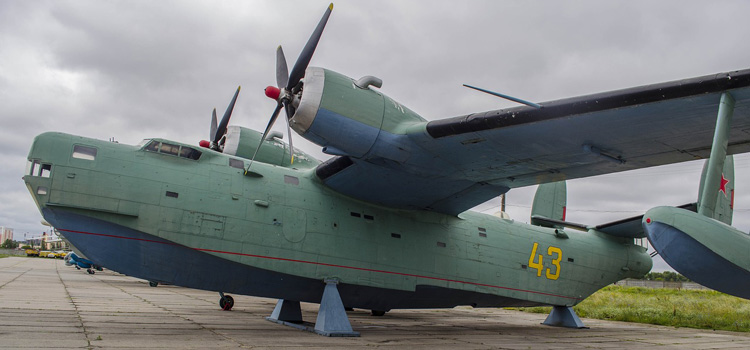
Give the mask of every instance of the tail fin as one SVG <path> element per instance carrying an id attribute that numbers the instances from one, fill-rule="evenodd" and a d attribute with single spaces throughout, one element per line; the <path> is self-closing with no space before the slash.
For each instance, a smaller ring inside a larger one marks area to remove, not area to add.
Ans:
<path id="1" fill-rule="evenodd" d="M 718 191 L 716 203 L 712 219 L 713 218 L 729 225 L 731 225 L 732 221 L 734 200 L 734 182 L 735 178 L 734 173 L 734 164 L 732 155 L 728 155 L 725 159 Z M 701 203 L 702 194 L 706 185 L 705 183 L 708 164 L 707 160 L 703 168 L 700 182 L 700 186 L 698 198 L 698 207 L 700 207 Z M 710 187 L 716 188 L 715 185 Z"/>
<path id="2" fill-rule="evenodd" d="M 559 182 L 540 184 L 537 189 L 532 206 L 531 215 L 531 224 L 543 226 L 550 226 L 536 219 L 537 218 L 544 218 L 562 221 L 566 220 L 566 208 L 567 194 L 565 181 L 559 181 Z"/>

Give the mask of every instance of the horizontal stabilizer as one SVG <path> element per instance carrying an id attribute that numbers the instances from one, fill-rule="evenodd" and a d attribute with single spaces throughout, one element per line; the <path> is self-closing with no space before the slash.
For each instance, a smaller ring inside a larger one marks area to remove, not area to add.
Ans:
<path id="1" fill-rule="evenodd" d="M 596 230 L 616 237 L 633 238 L 643 238 L 647 236 L 643 228 L 642 223 L 643 215 L 633 217 L 624 219 L 596 226 Z M 677 207 L 694 212 L 697 212 L 697 203 L 690 203 Z"/>
<path id="2" fill-rule="evenodd" d="M 539 226 L 548 227 L 560 227 L 571 228 L 584 231 L 588 230 L 587 226 L 582 224 L 570 222 L 562 220 L 552 219 L 544 216 L 538 215 L 531 215 L 531 224 Z"/>

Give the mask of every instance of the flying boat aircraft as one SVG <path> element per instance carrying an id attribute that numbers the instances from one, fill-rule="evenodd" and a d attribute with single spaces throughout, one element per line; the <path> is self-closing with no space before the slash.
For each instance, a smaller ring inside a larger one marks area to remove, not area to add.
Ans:
<path id="1" fill-rule="evenodd" d="M 328 69 L 308 66 L 332 10 L 329 6 L 290 72 L 281 46 L 277 49 L 276 84 L 265 91 L 277 103 L 264 133 L 228 125 L 238 90 L 220 123 L 212 116 L 211 139 L 196 146 L 155 137 L 134 146 L 54 132 L 37 135 L 28 156 L 30 168 L 23 178 L 42 215 L 89 258 L 112 270 L 146 280 L 220 292 L 222 309 L 232 309 L 232 293 L 280 299 L 268 319 L 330 336 L 356 336 L 344 308 L 370 309 L 375 316 L 399 308 L 446 308 L 462 305 L 481 307 L 553 305 L 546 324 L 583 328 L 572 307 L 600 288 L 627 277 L 640 277 L 652 269 L 651 257 L 636 240 L 646 237 L 643 226 L 689 231 L 671 211 L 647 213 L 642 226 L 631 221 L 574 229 L 560 217 L 537 216 L 530 224 L 467 210 L 514 188 L 706 158 L 721 162 L 725 155 L 750 151 L 750 69 L 535 104 L 515 98 L 522 106 L 428 121 L 380 91 L 382 81 L 376 77 L 350 78 Z M 291 146 L 291 129 L 333 157 L 321 163 Z M 724 136 L 713 137 L 720 103 L 731 99 L 734 117 Z M 682 209 L 668 209 L 701 222 L 703 231 L 725 226 L 708 211 L 695 213 Z M 314 327 L 302 322 L 300 301 L 321 304 Z M 269 131 L 280 113 L 288 124 L 289 144 L 283 143 Z M 705 192 L 717 193 L 720 184 L 706 180 Z M 712 174 L 723 166 L 710 164 Z M 702 204 L 710 209 L 712 199 Z"/>

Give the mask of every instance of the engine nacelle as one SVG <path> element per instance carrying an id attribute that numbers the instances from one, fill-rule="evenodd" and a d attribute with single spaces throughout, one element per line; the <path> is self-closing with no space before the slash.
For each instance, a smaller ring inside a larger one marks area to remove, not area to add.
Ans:
<path id="1" fill-rule="evenodd" d="M 295 148 L 294 153 L 294 164 L 291 164 L 289 148 L 289 145 L 275 138 L 271 138 L 264 141 L 255 157 L 255 161 L 279 166 L 299 168 L 312 168 L 321 163 L 313 157 Z M 223 153 L 240 157 L 251 160 L 263 134 L 252 129 L 236 126 L 229 126 L 227 129 L 226 139 L 224 146 Z"/>
<path id="2" fill-rule="evenodd" d="M 359 158 L 365 157 L 371 150 L 383 132 L 394 134 L 403 134 L 406 128 L 416 123 L 425 122 L 420 116 L 381 93 L 370 88 L 370 84 L 357 84 L 356 80 L 332 71 L 316 67 L 309 67 L 306 71 L 303 81 L 302 97 L 294 115 L 290 121 L 293 129 L 303 137 L 323 147 L 323 152 L 335 155 L 343 155 Z"/>

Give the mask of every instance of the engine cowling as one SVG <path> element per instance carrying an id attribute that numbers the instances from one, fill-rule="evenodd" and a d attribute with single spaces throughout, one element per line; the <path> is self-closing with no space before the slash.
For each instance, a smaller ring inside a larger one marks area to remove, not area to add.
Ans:
<path id="1" fill-rule="evenodd" d="M 263 142 L 255 158 L 256 161 L 279 166 L 299 168 L 312 168 L 321 163 L 313 157 L 295 148 L 294 152 L 295 162 L 291 165 L 289 145 L 273 137 Z M 262 133 L 254 130 L 238 126 L 229 126 L 227 129 L 226 139 L 224 146 L 223 153 L 236 156 L 247 159 L 251 159 L 260 141 Z"/>
<path id="2" fill-rule="evenodd" d="M 306 70 L 301 100 L 293 116 L 290 120 L 291 127 L 303 137 L 323 147 L 323 152 L 334 155 L 342 155 L 358 158 L 365 158 L 374 147 L 383 132 L 394 134 L 403 134 L 407 127 L 415 123 L 426 122 L 420 116 L 381 93 L 366 86 L 361 87 L 357 85 L 355 80 L 338 73 L 318 67 L 310 67 Z"/>

